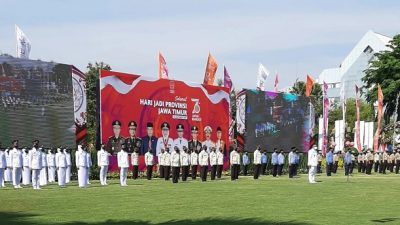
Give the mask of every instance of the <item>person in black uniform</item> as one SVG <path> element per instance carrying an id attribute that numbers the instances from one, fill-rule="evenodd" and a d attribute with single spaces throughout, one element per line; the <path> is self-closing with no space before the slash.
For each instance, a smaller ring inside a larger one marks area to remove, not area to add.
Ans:
<path id="1" fill-rule="evenodd" d="M 131 154 L 134 152 L 139 153 L 139 149 L 141 148 L 142 144 L 142 139 L 136 136 L 137 123 L 134 121 L 130 121 L 128 125 L 129 133 L 129 137 L 125 139 L 125 143 L 126 151 L 129 153 L 127 154 Z"/>
<path id="2" fill-rule="evenodd" d="M 121 150 L 121 146 L 124 144 L 125 140 L 121 135 L 120 137 L 121 127 L 122 125 L 120 121 L 118 120 L 116 120 L 112 122 L 112 126 L 114 135 L 109 137 L 108 140 L 106 149 L 110 154 L 115 155 Z"/>
<path id="3" fill-rule="evenodd" d="M 202 150 L 202 145 L 200 141 L 198 139 L 198 132 L 199 130 L 197 126 L 193 126 L 191 127 L 192 141 L 191 139 L 188 143 L 189 151 L 191 154 L 191 176 L 193 180 L 196 179 L 197 175 L 198 165 L 198 153 L 199 155 L 201 148 Z"/>
<path id="4" fill-rule="evenodd" d="M 153 123 L 148 122 L 150 123 L 147 123 L 147 135 L 143 137 L 142 138 L 142 144 L 140 150 L 140 155 L 143 155 L 147 153 L 150 148 L 154 156 L 156 156 L 157 138 L 154 136 Z"/>

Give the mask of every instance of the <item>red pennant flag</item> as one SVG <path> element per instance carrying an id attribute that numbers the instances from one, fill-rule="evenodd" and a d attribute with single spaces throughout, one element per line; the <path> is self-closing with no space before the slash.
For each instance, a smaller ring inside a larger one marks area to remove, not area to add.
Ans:
<path id="1" fill-rule="evenodd" d="M 312 91 L 312 90 L 314 84 L 314 80 L 311 76 L 307 75 L 306 88 L 306 93 L 305 93 L 307 97 L 309 97 Z"/>
<path id="2" fill-rule="evenodd" d="M 164 58 L 160 51 L 159 54 L 159 79 L 168 79 L 168 70 L 165 59 Z"/>
<path id="3" fill-rule="evenodd" d="M 213 56 L 209 53 L 207 62 L 205 74 L 203 84 L 210 85 L 214 85 L 215 76 L 218 66 L 217 62 L 216 61 Z"/>
<path id="4" fill-rule="evenodd" d="M 377 92 L 378 98 L 378 103 L 377 120 L 377 128 L 376 132 L 374 136 L 374 151 L 376 152 L 378 151 L 379 141 L 379 136 L 381 132 L 381 122 L 383 114 L 383 95 L 382 90 L 379 84 L 378 85 L 378 94 Z"/>

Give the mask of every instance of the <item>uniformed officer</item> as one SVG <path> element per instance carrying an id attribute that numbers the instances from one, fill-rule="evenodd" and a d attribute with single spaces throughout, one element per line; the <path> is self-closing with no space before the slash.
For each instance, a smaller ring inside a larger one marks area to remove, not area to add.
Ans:
<path id="1" fill-rule="evenodd" d="M 278 172 L 277 170 L 278 176 L 281 176 L 282 175 L 283 165 L 284 167 L 285 158 L 284 154 L 283 149 L 281 149 L 279 154 L 278 155 Z"/>
<path id="2" fill-rule="evenodd" d="M 260 151 L 262 147 L 258 146 L 257 147 L 253 154 L 253 162 L 254 166 L 253 170 L 254 174 L 253 178 L 256 179 L 258 179 L 260 174 L 261 164 L 261 157 L 262 155 Z"/>
<path id="3" fill-rule="evenodd" d="M 165 158 L 165 150 L 163 149 L 160 150 L 162 151 L 158 154 L 157 158 L 158 156 L 158 163 L 159 177 L 161 178 L 165 178 L 164 172 Z"/>
<path id="4" fill-rule="evenodd" d="M 116 120 L 112 122 L 112 126 L 114 135 L 109 137 L 108 140 L 106 149 L 110 154 L 115 155 L 121 150 L 121 146 L 125 141 L 125 139 L 121 136 L 120 135 L 122 123 L 118 120 Z"/>
<path id="5" fill-rule="evenodd" d="M 168 148 L 166 148 L 164 154 L 164 160 L 163 158 L 164 162 L 163 161 L 164 165 L 163 167 L 164 171 L 164 178 L 165 180 L 169 180 L 170 179 L 171 169 L 171 155 L 169 151 L 171 150 Z"/>
<path id="6" fill-rule="evenodd" d="M 223 155 L 225 156 L 227 154 L 226 149 L 226 145 L 224 141 L 222 139 L 222 131 L 221 127 L 217 127 L 217 133 L 216 131 L 217 137 L 217 141 L 215 143 L 216 147 L 218 151 L 216 152 L 219 152 L 219 148 L 223 149 L 222 150 Z"/>
<path id="7" fill-rule="evenodd" d="M 83 150 L 82 145 L 78 145 L 78 149 L 75 153 L 75 161 L 78 172 L 78 184 L 79 188 L 86 188 L 87 186 L 87 172 L 88 166 L 87 153 Z"/>
<path id="8" fill-rule="evenodd" d="M 219 148 L 217 152 L 217 178 L 220 179 L 222 175 L 224 160 L 224 156 L 223 149 L 221 148 Z"/>
<path id="9" fill-rule="evenodd" d="M 211 180 L 215 180 L 217 168 L 217 154 L 216 149 L 217 148 L 213 147 L 212 146 L 211 151 L 209 154 L 209 158 L 211 169 L 210 176 Z"/>
<path id="10" fill-rule="evenodd" d="M 182 181 L 187 181 L 187 178 L 189 174 L 190 159 L 190 155 L 188 153 L 188 148 L 185 146 L 183 146 L 183 151 L 184 152 L 180 153 L 180 157 L 182 170 Z"/>
<path id="11" fill-rule="evenodd" d="M 230 155 L 231 173 L 231 180 L 233 181 L 238 179 L 239 172 L 240 168 L 240 155 L 237 151 L 235 147 L 231 146 L 230 147 Z"/>
<path id="12" fill-rule="evenodd" d="M 208 154 L 209 153 L 211 152 L 211 148 L 214 147 L 215 147 L 215 143 L 211 140 L 212 128 L 210 126 L 206 126 L 204 129 L 205 139 L 205 141 L 203 141 L 202 146 L 206 146 L 207 148 L 206 150 Z"/>
<path id="13" fill-rule="evenodd" d="M 146 174 L 147 180 L 151 180 L 152 179 L 153 165 L 154 156 L 152 150 L 152 148 L 148 148 L 148 152 L 146 153 L 144 157 L 145 158 L 144 162 L 145 160 L 146 170 Z"/>
<path id="14" fill-rule="evenodd" d="M 64 148 L 64 150 L 63 151 L 66 156 L 67 167 L 66 168 L 66 183 L 67 185 L 70 181 L 71 175 L 71 168 L 72 164 L 71 157 L 71 150 L 69 149 Z"/>
<path id="15" fill-rule="evenodd" d="M 365 158 L 363 153 L 359 153 L 357 157 L 358 169 L 358 173 L 361 173 L 364 169 L 365 164 L 364 159 Z"/>
<path id="16" fill-rule="evenodd" d="M 10 160 L 12 167 L 12 180 L 14 188 L 22 188 L 20 185 L 20 183 L 22 176 L 23 159 L 21 150 L 19 149 L 18 148 L 18 140 L 15 140 L 11 143 L 13 144 L 13 148 L 10 152 Z"/>
<path id="17" fill-rule="evenodd" d="M 198 141 L 198 130 L 199 130 L 197 126 L 192 126 L 191 130 L 192 140 L 191 139 L 188 143 L 190 154 L 191 174 L 193 180 L 196 179 L 197 175 L 198 165 L 198 155 L 201 150 L 202 146 L 200 141 Z"/>
<path id="18" fill-rule="evenodd" d="M 297 148 L 293 147 L 292 146 L 291 151 L 288 156 L 288 168 L 289 178 L 293 178 L 295 175 L 296 159 L 296 155 L 295 151 L 296 149 Z"/>
<path id="19" fill-rule="evenodd" d="M 34 190 L 36 190 L 40 189 L 40 174 L 42 167 L 42 157 L 45 157 L 39 149 L 39 142 L 38 140 L 34 140 L 32 149 L 29 152 L 29 165 L 30 169 L 32 172 L 32 186 Z"/>
<path id="20" fill-rule="evenodd" d="M 165 151 L 167 148 L 171 149 L 174 147 L 173 144 L 174 143 L 172 138 L 169 137 L 169 135 L 170 125 L 166 122 L 161 123 L 162 137 L 158 138 L 157 143 L 156 152 L 157 157 L 163 148 Z"/>
<path id="21" fill-rule="evenodd" d="M 135 181 L 138 177 L 139 169 L 139 154 L 138 149 L 136 149 L 132 152 L 131 157 L 131 163 L 133 167 L 132 176 Z"/>
<path id="22" fill-rule="evenodd" d="M 246 150 L 242 156 L 243 170 L 243 175 L 246 176 L 247 176 L 248 172 L 248 168 L 250 164 L 250 159 L 249 159 L 247 151 Z"/>
<path id="23" fill-rule="evenodd" d="M 388 162 L 388 168 L 391 173 L 393 173 L 394 164 L 395 160 L 395 155 L 391 152 L 389 153 Z"/>
<path id="24" fill-rule="evenodd" d="M 126 149 L 123 143 L 121 150 L 117 154 L 118 167 L 120 168 L 120 185 L 123 186 L 128 186 L 127 183 L 127 179 L 129 164 L 129 156 L 127 152 L 124 150 Z"/>
<path id="25" fill-rule="evenodd" d="M 154 132 L 153 123 L 148 122 L 150 123 L 147 123 L 147 127 L 146 132 L 147 130 L 147 135 L 143 137 L 142 136 L 142 141 L 140 153 L 142 155 L 146 154 L 148 152 L 149 148 L 155 157 L 156 153 L 157 145 L 157 139 L 154 135 Z"/>
<path id="26" fill-rule="evenodd" d="M 58 149 L 57 147 L 57 152 L 55 158 L 55 162 L 57 169 L 57 174 L 58 184 L 61 188 L 65 187 L 66 182 L 66 173 L 67 163 L 66 156 L 62 150 L 60 146 Z"/>
<path id="27" fill-rule="evenodd" d="M 274 151 L 271 156 L 272 172 L 273 177 L 276 177 L 277 176 L 278 166 L 278 152 L 277 148 L 274 148 Z"/>
<path id="28" fill-rule="evenodd" d="M 142 143 L 142 139 L 136 136 L 137 124 L 135 121 L 130 121 L 128 124 L 129 133 L 129 137 L 125 139 L 125 143 L 126 151 L 128 154 L 131 154 L 135 152 L 138 156 L 140 154 L 140 150 Z"/>
<path id="29" fill-rule="evenodd" d="M 111 154 L 105 150 L 105 145 L 103 144 L 102 143 L 101 148 L 97 153 L 97 162 L 98 166 L 100 169 L 99 180 L 100 178 L 100 184 L 103 186 L 107 185 L 107 177 L 109 162 L 109 157 Z"/>
<path id="30" fill-rule="evenodd" d="M 377 173 L 378 173 L 378 171 L 380 167 L 380 163 L 381 159 L 380 161 L 380 156 L 378 152 L 374 153 L 374 172 Z"/>
<path id="31" fill-rule="evenodd" d="M 5 187 L 4 180 L 4 176 L 5 168 L 7 167 L 6 162 L 5 148 L 4 150 L 2 147 L 0 142 L 0 187 Z"/>
<path id="32" fill-rule="evenodd" d="M 383 152 L 382 156 L 383 160 L 382 167 L 382 173 L 385 174 L 386 174 L 387 165 L 388 165 L 389 156 L 387 152 L 385 152 L 387 151 Z"/>
<path id="33" fill-rule="evenodd" d="M 200 177 L 202 182 L 204 182 L 207 180 L 207 176 L 209 163 L 209 156 L 207 152 L 208 147 L 205 145 L 204 144 L 200 153 L 199 152 L 199 157 L 200 173 Z"/>
<path id="34" fill-rule="evenodd" d="M 261 160 L 261 174 L 263 175 L 267 175 L 266 172 L 268 164 L 268 158 L 266 152 L 266 150 L 264 150 L 262 151 Z"/>
<path id="35" fill-rule="evenodd" d="M 180 152 L 183 151 L 183 147 L 189 148 L 188 147 L 188 140 L 183 137 L 184 133 L 184 126 L 182 124 L 178 124 L 176 127 L 177 132 L 178 136 L 179 137 L 174 140 L 174 147 L 177 146 Z"/>
<path id="36" fill-rule="evenodd" d="M 174 183 L 178 183 L 180 171 L 181 164 L 181 160 L 180 151 L 177 145 L 176 147 L 175 145 L 174 150 L 171 154 L 171 159 L 172 177 L 172 182 Z"/>
<path id="37" fill-rule="evenodd" d="M 26 146 L 22 150 L 23 163 L 22 180 L 22 184 L 25 185 L 29 185 L 31 180 L 31 171 L 29 167 L 29 151 Z"/>
<path id="38" fill-rule="evenodd" d="M 46 156 L 48 171 L 48 182 L 51 183 L 55 182 L 55 174 L 56 168 L 55 157 L 54 150 L 52 149 L 48 149 L 48 152 Z"/>
<path id="39" fill-rule="evenodd" d="M 367 162 L 366 173 L 367 175 L 371 175 L 371 173 L 374 161 L 374 157 L 370 150 L 371 149 L 368 149 L 366 155 L 366 164 Z"/>
<path id="40" fill-rule="evenodd" d="M 309 168 L 308 178 L 310 183 L 312 184 L 317 183 L 315 179 L 316 175 L 316 173 L 318 162 L 318 158 L 317 147 L 318 146 L 314 145 L 313 146 L 308 152 L 308 160 L 307 164 Z"/>

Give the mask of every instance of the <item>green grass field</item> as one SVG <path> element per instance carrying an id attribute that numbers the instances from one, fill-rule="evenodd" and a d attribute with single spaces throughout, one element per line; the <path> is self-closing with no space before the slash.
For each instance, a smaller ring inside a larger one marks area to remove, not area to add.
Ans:
<path id="1" fill-rule="evenodd" d="M 375 175 L 369 176 L 356 174 L 347 181 L 345 175 L 336 175 L 329 178 L 324 175 L 318 176 L 319 184 L 307 184 L 307 175 L 302 175 L 298 178 L 289 180 L 286 176 L 279 178 L 265 176 L 256 181 L 250 177 L 242 177 L 236 182 L 231 182 L 228 177 L 218 181 L 202 183 L 198 181 L 181 182 L 177 184 L 156 179 L 151 181 L 142 179 L 134 181 L 130 180 L 127 187 L 120 187 L 117 180 L 109 181 L 110 185 L 102 188 L 97 181 L 92 181 L 90 187 L 86 189 L 79 189 L 74 182 L 64 189 L 60 189 L 54 184 L 45 187 L 41 190 L 35 191 L 30 188 L 15 190 L 11 188 L 0 189 L 0 224 L 109 224 L 113 225 L 130 224 L 163 224 L 186 225 L 215 224 L 244 224 L 248 225 L 279 224 L 400 224 L 400 175 Z"/>

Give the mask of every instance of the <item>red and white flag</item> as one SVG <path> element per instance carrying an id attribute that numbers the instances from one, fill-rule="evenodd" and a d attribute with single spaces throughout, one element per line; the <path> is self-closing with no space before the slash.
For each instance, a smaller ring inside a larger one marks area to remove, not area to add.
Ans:
<path id="1" fill-rule="evenodd" d="M 208 85 L 214 85 L 215 76 L 218 66 L 217 62 L 213 56 L 209 53 L 206 67 L 204 79 L 203 84 Z"/>
<path id="2" fill-rule="evenodd" d="M 162 54 L 161 53 L 160 51 L 159 54 L 159 79 L 168 79 L 168 68 L 166 64 L 166 62 Z"/>

